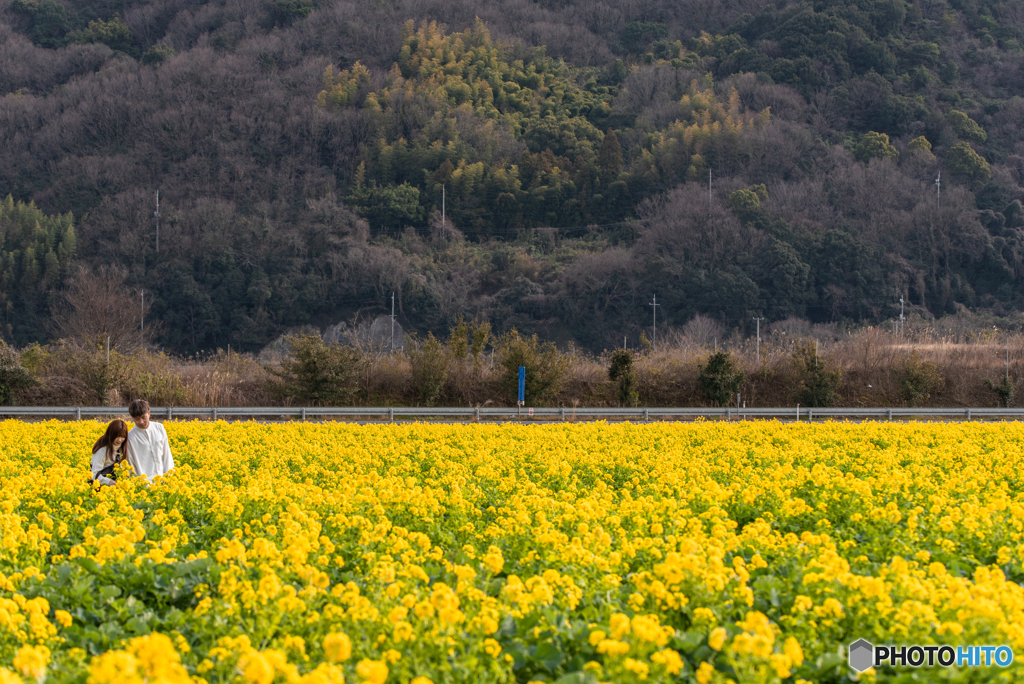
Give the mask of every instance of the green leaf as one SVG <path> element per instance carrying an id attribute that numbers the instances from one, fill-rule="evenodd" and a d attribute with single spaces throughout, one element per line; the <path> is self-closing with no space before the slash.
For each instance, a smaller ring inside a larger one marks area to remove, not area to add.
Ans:
<path id="1" fill-rule="evenodd" d="M 106 601 L 121 596 L 122 592 L 120 588 L 116 586 L 109 585 L 100 588 L 99 593 L 101 598 Z"/>
<path id="2" fill-rule="evenodd" d="M 510 615 L 506 615 L 502 621 L 500 627 L 495 636 L 496 639 L 511 637 L 517 633 L 517 627 L 515 619 Z"/>
<path id="3" fill-rule="evenodd" d="M 697 649 L 704 641 L 705 635 L 697 630 L 692 630 L 678 634 L 674 639 L 673 645 L 676 650 L 689 653 Z"/>
<path id="4" fill-rule="evenodd" d="M 540 663 L 553 674 L 560 664 L 562 663 L 563 657 L 558 646 L 553 642 L 549 641 L 538 644 L 534 657 Z"/>
<path id="5" fill-rule="evenodd" d="M 843 665 L 846 661 L 845 657 L 836 653 L 824 653 L 815 662 L 817 675 L 822 675 L 838 666 Z"/>

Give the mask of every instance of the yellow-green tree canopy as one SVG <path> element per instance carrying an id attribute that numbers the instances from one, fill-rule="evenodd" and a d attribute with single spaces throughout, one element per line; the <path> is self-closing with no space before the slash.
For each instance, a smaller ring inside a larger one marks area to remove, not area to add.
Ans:
<path id="1" fill-rule="evenodd" d="M 987 139 L 987 133 L 979 124 L 962 111 L 954 110 L 948 115 L 948 119 L 954 131 L 959 138 L 966 141 L 976 143 L 984 143 Z"/>
<path id="2" fill-rule="evenodd" d="M 898 158 L 899 154 L 895 147 L 891 143 L 887 134 L 870 131 L 862 136 L 854 150 L 854 157 L 861 161 L 867 161 L 872 158 L 894 159 Z"/>
<path id="3" fill-rule="evenodd" d="M 987 161 L 980 155 L 966 142 L 960 142 L 953 146 L 946 155 L 945 162 L 947 167 L 955 174 L 961 177 L 973 180 L 986 180 L 991 177 L 991 168 Z"/>
<path id="4" fill-rule="evenodd" d="M 920 136 L 908 142 L 907 148 L 911 151 L 919 151 L 931 154 L 932 149 L 932 145 L 925 136 Z"/>
<path id="5" fill-rule="evenodd" d="M 351 177 L 348 201 L 379 230 L 397 230 L 417 215 L 422 222 L 441 202 L 442 191 L 455 224 L 475 232 L 504 232 L 532 225 L 585 224 L 593 213 L 618 219 L 635 207 L 637 193 L 668 186 L 706 172 L 707 164 L 726 170 L 740 161 L 743 136 L 764 126 L 770 120 L 770 110 L 752 111 L 743 107 L 735 88 L 718 97 L 711 76 L 695 79 L 678 90 L 680 118 L 663 129 L 646 135 L 627 160 L 612 122 L 612 104 L 621 90 L 621 75 L 608 76 L 599 70 L 577 68 L 546 56 L 542 49 L 528 50 L 494 41 L 479 19 L 470 30 L 449 35 L 437 22 L 404 25 L 399 58 L 387 74 L 373 74 L 358 62 L 345 71 L 327 67 L 317 105 L 328 111 L 358 112 L 372 132 L 361 148 L 359 178 Z M 423 211 L 413 212 L 408 202 L 417 197 Z M 676 58 L 658 63 L 681 70 Z"/>

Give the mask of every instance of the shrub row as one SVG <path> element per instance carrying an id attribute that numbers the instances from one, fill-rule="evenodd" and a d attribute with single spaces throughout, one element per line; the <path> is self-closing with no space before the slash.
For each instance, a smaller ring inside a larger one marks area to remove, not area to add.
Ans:
<path id="1" fill-rule="evenodd" d="M 458 321 L 446 339 L 410 337 L 402 351 L 380 354 L 325 342 L 314 332 L 287 337 L 286 351 L 274 362 L 222 351 L 206 359 L 176 359 L 152 351 L 129 354 L 62 342 L 17 350 L 0 343 L 0 405 L 124 405 L 133 398 L 145 397 L 154 405 L 184 406 L 323 405 L 387 405 L 514 406 L 517 400 L 518 368 L 526 368 L 525 398 L 527 406 L 775 406 L 942 405 L 1009 406 L 1021 371 L 1018 363 L 994 364 L 985 345 L 936 353 L 935 345 L 899 346 L 877 331 L 866 331 L 846 342 L 825 347 L 804 339 L 783 347 L 761 347 L 757 356 L 745 348 L 715 349 L 682 346 L 654 351 L 648 343 L 639 351 L 621 349 L 595 357 L 512 331 L 493 337 L 489 325 Z"/>

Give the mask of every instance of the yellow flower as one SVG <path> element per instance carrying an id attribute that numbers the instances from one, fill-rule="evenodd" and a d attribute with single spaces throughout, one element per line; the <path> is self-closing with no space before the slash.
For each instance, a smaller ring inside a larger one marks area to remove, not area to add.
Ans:
<path id="1" fill-rule="evenodd" d="M 629 644 L 622 641 L 609 639 L 605 639 L 599 642 L 596 649 L 598 653 L 611 656 L 624 655 L 629 652 Z"/>
<path id="2" fill-rule="evenodd" d="M 410 682 L 410 684 L 435 684 L 432 680 L 427 677 L 423 676 L 418 676 L 413 678 Z"/>
<path id="3" fill-rule="evenodd" d="M 497 657 L 502 650 L 500 644 L 494 639 L 489 638 L 484 641 L 483 650 L 489 655 L 493 657 Z"/>
<path id="4" fill-rule="evenodd" d="M 959 636 L 964 633 L 964 628 L 959 622 L 945 622 L 940 625 L 936 631 L 941 637 L 950 634 Z"/>
<path id="5" fill-rule="evenodd" d="M 333 632 L 326 635 L 323 640 L 323 648 L 325 655 L 330 662 L 342 662 L 351 658 L 352 647 L 351 640 L 346 634 Z"/>
<path id="6" fill-rule="evenodd" d="M 639 680 L 645 680 L 649 673 L 649 666 L 645 663 L 636 660 L 628 657 L 623 663 L 623 667 L 628 671 L 633 673 Z"/>
<path id="7" fill-rule="evenodd" d="M 345 684 L 345 679 L 343 671 L 341 667 L 337 665 L 329 663 L 321 663 L 318 667 L 305 675 L 298 680 L 298 684 Z"/>
<path id="8" fill-rule="evenodd" d="M 12 663 L 17 671 L 24 676 L 40 680 L 44 677 L 51 655 L 49 649 L 44 646 L 21 646 L 17 651 Z"/>
<path id="9" fill-rule="evenodd" d="M 395 642 L 412 641 L 414 638 L 414 631 L 412 625 L 405 621 L 400 621 L 395 624 L 392 635 Z"/>
<path id="10" fill-rule="evenodd" d="M 696 672 L 696 677 L 698 684 L 709 684 L 711 681 L 714 673 L 714 669 L 708 662 L 702 662 Z"/>
<path id="11" fill-rule="evenodd" d="M 804 657 L 802 649 L 798 641 L 794 637 L 790 637 L 785 640 L 783 648 L 786 655 L 789 658 L 793 665 L 798 667 L 803 663 Z"/>
<path id="12" fill-rule="evenodd" d="M 92 659 L 90 666 L 89 684 L 118 684 L 122 682 L 129 684 L 142 683 L 143 679 L 139 672 L 138 661 L 133 655 L 121 650 L 112 650 Z"/>
<path id="13" fill-rule="evenodd" d="M 264 655 L 257 651 L 250 651 L 239 658 L 238 667 L 241 672 L 242 678 L 247 684 L 271 684 L 275 674 L 273 665 L 267 659 Z"/>
<path id="14" fill-rule="evenodd" d="M 23 682 L 18 675 L 6 668 L 0 666 L 0 684 L 23 684 Z"/>
<path id="15" fill-rule="evenodd" d="M 617 613 L 612 615 L 610 622 L 610 628 L 609 633 L 613 639 L 618 639 L 630 633 L 630 620 L 625 614 Z"/>
<path id="16" fill-rule="evenodd" d="M 792 610 L 795 613 L 809 610 L 813 606 L 813 602 L 808 596 L 798 595 L 795 600 Z"/>
<path id="17" fill-rule="evenodd" d="M 62 610 L 56 610 L 55 613 L 55 617 L 58 622 L 64 627 L 69 627 L 72 623 L 72 617 L 69 612 Z"/>
<path id="18" fill-rule="evenodd" d="M 708 638 L 708 643 L 711 648 L 717 651 L 721 650 L 727 638 L 727 633 L 725 629 L 720 626 L 712 631 Z"/>
<path id="19" fill-rule="evenodd" d="M 385 663 L 377 660 L 364 659 L 359 662 L 356 667 L 357 675 L 365 682 L 372 684 L 383 684 L 387 678 L 389 670 Z"/>
<path id="20" fill-rule="evenodd" d="M 664 646 L 667 642 L 669 637 L 675 631 L 670 628 L 665 628 L 661 626 L 657 615 L 638 615 L 633 618 L 631 622 L 631 630 L 638 638 L 644 641 L 652 642 L 660 646 Z"/>
<path id="21" fill-rule="evenodd" d="M 699 607 L 693 610 L 693 620 L 695 624 L 714 624 L 717 620 L 713 611 L 705 607 Z"/>
<path id="22" fill-rule="evenodd" d="M 791 675 L 790 668 L 791 664 L 790 659 L 786 654 L 773 654 L 769 657 L 770 665 L 774 670 L 776 675 L 781 679 L 786 679 Z"/>
<path id="23" fill-rule="evenodd" d="M 481 559 L 484 564 L 492 571 L 490 572 L 497 574 L 502 570 L 505 561 L 501 550 L 495 546 L 490 546 L 486 554 Z"/>
<path id="24" fill-rule="evenodd" d="M 663 665 L 669 674 L 674 675 L 678 674 L 684 668 L 684 663 L 679 653 L 671 649 L 664 649 L 651 655 L 651 661 Z"/>

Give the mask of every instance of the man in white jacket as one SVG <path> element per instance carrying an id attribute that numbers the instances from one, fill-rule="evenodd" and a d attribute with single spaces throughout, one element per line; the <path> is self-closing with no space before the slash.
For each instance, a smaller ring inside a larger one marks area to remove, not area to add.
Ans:
<path id="1" fill-rule="evenodd" d="M 164 475 L 175 467 L 166 431 L 161 424 L 150 420 L 150 405 L 144 400 L 135 400 L 129 407 L 129 413 L 136 426 L 128 434 L 129 449 L 138 475 L 143 476 L 150 481 L 155 477 Z"/>

